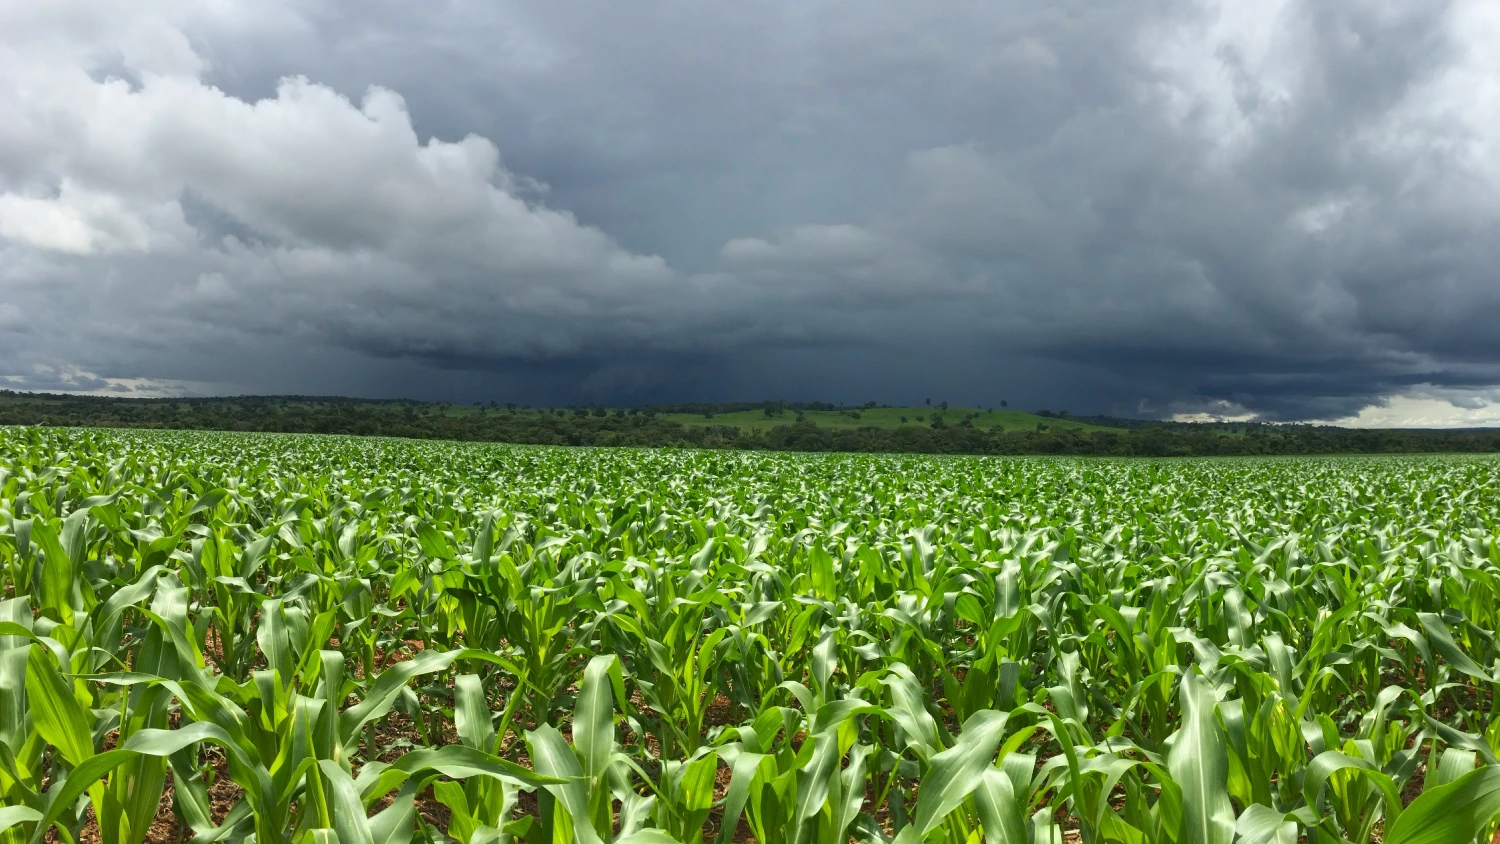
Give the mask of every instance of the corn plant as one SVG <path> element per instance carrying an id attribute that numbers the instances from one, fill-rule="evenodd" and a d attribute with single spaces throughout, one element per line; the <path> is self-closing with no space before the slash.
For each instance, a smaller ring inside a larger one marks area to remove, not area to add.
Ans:
<path id="1" fill-rule="evenodd" d="M 0 429 L 0 843 L 158 844 L 163 828 L 182 841 L 307 844 L 608 844 L 730 842 L 957 844 L 1346 844 L 1490 841 L 1500 814 L 1500 463 L 1485 457 L 1153 461 L 832 456 L 537 448 L 313 437 Z"/>

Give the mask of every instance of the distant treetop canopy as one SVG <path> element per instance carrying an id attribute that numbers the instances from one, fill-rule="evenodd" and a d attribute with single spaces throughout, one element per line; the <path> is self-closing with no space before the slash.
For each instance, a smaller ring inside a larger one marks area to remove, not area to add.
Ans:
<path id="1" fill-rule="evenodd" d="M 804 415 L 816 411 L 840 411 L 844 419 L 859 419 L 872 403 L 852 407 L 823 402 L 765 402 L 664 404 L 626 410 L 597 407 L 520 409 L 512 402 L 505 403 L 508 413 L 486 413 L 468 406 L 396 400 L 293 396 L 145 399 L 24 393 L 0 389 L 0 425 L 151 428 L 341 434 L 559 445 L 677 447 L 811 451 L 1148 456 L 1176 456 L 1500 451 L 1500 430 L 1365 430 L 1320 426 L 1247 423 L 1190 423 L 1080 416 L 1040 411 L 1036 415 L 1066 421 L 1007 430 L 1001 425 L 975 425 L 973 412 L 951 425 L 938 413 L 915 416 L 916 426 L 821 427 Z M 715 416 L 747 411 L 778 423 L 757 428 L 714 423 Z M 665 417 L 674 414 L 704 417 L 709 421 L 687 424 Z M 1081 429 L 1076 424 L 1101 426 L 1106 429 Z"/>

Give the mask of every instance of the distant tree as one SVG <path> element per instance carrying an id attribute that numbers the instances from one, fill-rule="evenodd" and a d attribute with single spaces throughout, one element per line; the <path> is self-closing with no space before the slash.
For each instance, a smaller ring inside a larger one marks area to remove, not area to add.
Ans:
<path id="1" fill-rule="evenodd" d="M 797 410 L 795 414 L 795 422 L 801 422 L 805 421 L 805 413 L 801 410 Z"/>
<path id="2" fill-rule="evenodd" d="M 1065 409 L 1058 411 L 1058 416 L 1064 418 L 1070 416 L 1070 412 Z"/>
<path id="3" fill-rule="evenodd" d="M 930 427 L 935 430 L 940 430 L 946 427 L 943 417 L 939 414 L 933 414 L 931 424 L 930 422 Z"/>
<path id="4" fill-rule="evenodd" d="M 592 412 L 592 416 L 602 418 L 607 416 L 607 410 L 601 406 L 596 406 Z"/>
<path id="5" fill-rule="evenodd" d="M 1005 400 L 1001 400 L 1000 405 L 1003 408 L 1007 408 L 1009 403 Z"/>
<path id="6" fill-rule="evenodd" d="M 939 403 L 940 410 L 947 411 L 950 404 L 946 400 Z"/>
<path id="7" fill-rule="evenodd" d="M 873 409 L 877 407 L 877 403 L 874 401 L 867 401 L 863 407 L 866 409 Z"/>
<path id="8" fill-rule="evenodd" d="M 1049 418 L 1054 416 L 1053 412 L 1048 409 L 1041 409 L 1036 412 L 1036 415 Z"/>
<path id="9" fill-rule="evenodd" d="M 903 424 L 907 423 L 907 417 L 903 415 L 904 416 L 900 416 L 900 422 Z"/>
<path id="10" fill-rule="evenodd" d="M 1038 422 L 1036 428 L 1037 432 L 1043 432 L 1048 430 L 1048 426 L 1044 423 Z"/>
<path id="11" fill-rule="evenodd" d="M 763 408 L 763 412 L 764 418 L 769 419 L 774 418 L 774 412 L 771 406 L 768 405 Z"/>
<path id="12" fill-rule="evenodd" d="M 616 409 L 614 412 L 614 416 L 617 418 L 624 418 L 627 412 L 623 409 Z"/>
<path id="13" fill-rule="evenodd" d="M 929 406 L 930 406 L 932 402 L 931 398 L 926 398 L 925 400 L 925 404 Z"/>
<path id="14" fill-rule="evenodd" d="M 916 421 L 921 422 L 925 421 L 925 416 L 923 415 L 916 415 L 915 417 Z"/>

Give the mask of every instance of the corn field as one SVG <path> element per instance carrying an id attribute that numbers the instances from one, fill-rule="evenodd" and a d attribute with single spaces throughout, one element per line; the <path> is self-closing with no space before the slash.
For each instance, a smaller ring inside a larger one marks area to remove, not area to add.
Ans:
<path id="1" fill-rule="evenodd" d="M 173 841 L 337 844 L 560 844 L 942 842 L 954 844 L 1488 843 L 1500 816 L 1500 581 L 1500 463 L 1480 458 L 1139 461 L 766 455 L 749 453 L 555 449 L 267 435 L 0 429 L 0 843 Z"/>

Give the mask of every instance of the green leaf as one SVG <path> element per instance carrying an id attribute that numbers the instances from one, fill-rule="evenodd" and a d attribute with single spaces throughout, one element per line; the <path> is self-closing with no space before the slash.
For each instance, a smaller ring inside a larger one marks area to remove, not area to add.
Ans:
<path id="1" fill-rule="evenodd" d="M 723 812 L 720 832 L 715 840 L 716 844 L 727 844 L 734 834 L 763 762 L 771 757 L 766 754 L 741 751 L 733 762 L 729 787 L 723 802 Z"/>
<path id="2" fill-rule="evenodd" d="M 493 749 L 495 733 L 482 684 L 478 675 L 464 674 L 455 678 L 455 699 L 454 712 L 455 728 L 464 746 L 488 753 Z"/>
<path id="3" fill-rule="evenodd" d="M 575 840 L 579 844 L 601 844 L 601 839 L 590 823 L 588 786 L 577 757 L 558 731 L 550 725 L 544 724 L 524 735 L 531 754 L 533 765 L 538 773 L 562 781 L 546 785 L 546 790 L 561 803 L 571 817 Z"/>
<path id="4" fill-rule="evenodd" d="M 643 829 L 616 839 L 615 844 L 680 844 L 677 840 L 665 832 L 655 829 Z"/>
<path id="5" fill-rule="evenodd" d="M 1194 671 L 1183 676 L 1178 698 L 1183 718 L 1168 757 L 1168 770 L 1182 792 L 1183 812 L 1181 840 L 1195 844 L 1232 844 L 1235 833 L 1235 818 L 1228 790 L 1228 762 L 1227 739 L 1217 714 L 1217 701 L 1212 688 L 1202 676 Z"/>
<path id="6" fill-rule="evenodd" d="M 1000 768 L 990 767 L 985 770 L 974 793 L 976 806 L 981 820 L 986 844 L 1029 844 L 1029 837 L 1025 829 L 1026 819 L 1021 804 L 1017 801 L 1011 780 Z"/>
<path id="7" fill-rule="evenodd" d="M 1236 844 L 1296 844 L 1298 837 L 1298 825 L 1292 816 L 1275 810 L 1262 804 L 1253 804 L 1242 813 L 1236 825 Z"/>
<path id="8" fill-rule="evenodd" d="M 1385 844 L 1455 844 L 1472 841 L 1486 825 L 1500 815 L 1500 768 L 1488 766 L 1469 772 L 1449 784 L 1427 790 L 1413 801 L 1390 828 L 1385 838 Z"/>
<path id="9" fill-rule="evenodd" d="M 416 817 L 414 798 L 419 791 L 420 782 L 407 782 L 389 806 L 370 819 L 370 828 L 375 844 L 406 844 L 413 839 L 413 828 Z"/>
<path id="10" fill-rule="evenodd" d="M 463 652 L 459 651 L 423 651 L 410 659 L 392 666 L 378 676 L 360 703 L 343 711 L 339 716 L 341 740 L 346 746 L 357 737 L 360 729 L 369 721 L 388 714 L 404 686 L 415 676 L 445 669 L 455 661 Z"/>
<path id="11" fill-rule="evenodd" d="M 1463 775 L 1475 769 L 1477 753 L 1449 747 L 1444 749 L 1440 756 L 1438 765 L 1431 782 L 1433 786 L 1445 785 L 1458 779 Z"/>
<path id="12" fill-rule="evenodd" d="M 45 559 L 41 566 L 41 575 L 39 579 L 39 610 L 50 615 L 65 624 L 71 624 L 73 617 L 72 595 L 75 583 L 75 561 L 70 558 L 59 541 L 57 533 L 45 519 L 37 518 L 31 520 L 31 539 L 42 549 Z"/>
<path id="13" fill-rule="evenodd" d="M 451 545 L 446 537 L 438 530 L 431 525 L 424 522 L 418 525 L 419 546 L 424 554 L 430 557 L 443 560 L 452 560 L 455 556 Z"/>
<path id="14" fill-rule="evenodd" d="M 991 710 L 983 710 L 973 715 L 964 723 L 962 732 L 953 747 L 932 757 L 929 770 L 921 779 L 913 821 L 920 835 L 925 835 L 936 826 L 971 793 L 982 784 L 984 770 L 992 768 L 995 754 L 1004 735 L 1009 715 Z"/>
<path id="15" fill-rule="evenodd" d="M 222 488 L 214 488 L 203 494 L 192 506 L 187 513 L 191 516 L 209 510 L 217 506 L 227 495 L 228 491 Z"/>
<path id="16" fill-rule="evenodd" d="M 36 729 L 49 744 L 56 747 L 68 764 L 78 766 L 94 755 L 91 720 L 75 698 L 71 684 L 63 677 L 54 663 L 52 654 L 39 646 L 32 646 L 29 652 L 26 685 L 30 711 Z"/>
<path id="17" fill-rule="evenodd" d="M 0 809 L 0 833 L 18 824 L 38 821 L 43 818 L 43 813 L 25 806 L 7 806 Z"/>
<path id="18" fill-rule="evenodd" d="M 1398 789 L 1391 777 L 1376 768 L 1373 763 L 1361 758 L 1353 757 L 1337 751 L 1325 751 L 1313 759 L 1304 773 L 1304 796 L 1309 806 L 1317 809 L 1321 793 L 1330 776 L 1337 771 L 1353 771 L 1367 778 L 1380 789 L 1385 802 L 1387 822 L 1396 821 L 1402 813 L 1402 806 Z"/>
<path id="19" fill-rule="evenodd" d="M 336 761 L 324 759 L 319 762 L 319 767 L 328 782 L 335 829 L 342 844 L 375 844 L 363 803 L 353 781 L 345 770 Z"/>
<path id="20" fill-rule="evenodd" d="M 621 670 L 618 658 L 613 654 L 592 657 L 586 668 L 583 681 L 575 704 L 573 724 L 573 741 L 584 776 L 591 779 L 601 776 L 607 767 L 615 742 L 615 733 L 612 720 L 614 711 L 612 681 L 619 677 Z"/>
<path id="21" fill-rule="evenodd" d="M 480 826 L 471 813 L 463 785 L 454 781 L 444 781 L 433 784 L 433 793 L 436 800 L 450 810 L 447 832 L 450 837 L 462 841 L 471 841 L 474 833 Z"/>
<path id="22" fill-rule="evenodd" d="M 1486 682 L 1496 682 L 1485 670 L 1460 648 L 1453 638 L 1451 632 L 1440 616 L 1432 613 L 1417 613 L 1432 648 L 1445 659 L 1449 665 L 1464 674 Z"/>
<path id="23" fill-rule="evenodd" d="M 275 670 L 279 676 L 279 682 L 284 689 L 290 686 L 293 680 L 293 657 L 290 633 L 287 627 L 283 601 L 279 599 L 272 599 L 263 603 L 256 635 L 257 642 L 271 669 Z"/>
<path id="24" fill-rule="evenodd" d="M 63 813 L 70 810 L 81 796 L 113 770 L 136 756 L 134 751 L 118 749 L 93 756 L 76 766 L 65 781 L 55 785 L 46 793 L 47 807 L 31 839 L 32 844 L 40 844 L 47 830 L 62 817 Z"/>
<path id="25" fill-rule="evenodd" d="M 892 667 L 890 673 L 882 682 L 889 688 L 891 695 L 891 704 L 887 711 L 904 732 L 907 743 L 924 761 L 942 750 L 938 739 L 936 722 L 925 707 L 926 697 L 914 675 L 907 666 L 898 663 Z"/>
<path id="26" fill-rule="evenodd" d="M 436 749 L 411 751 L 389 766 L 387 771 L 396 772 L 402 777 L 424 771 L 431 771 L 455 779 L 463 779 L 476 776 L 485 776 L 526 788 L 563 783 L 565 780 L 531 770 L 512 762 L 460 745 L 449 745 Z"/>

